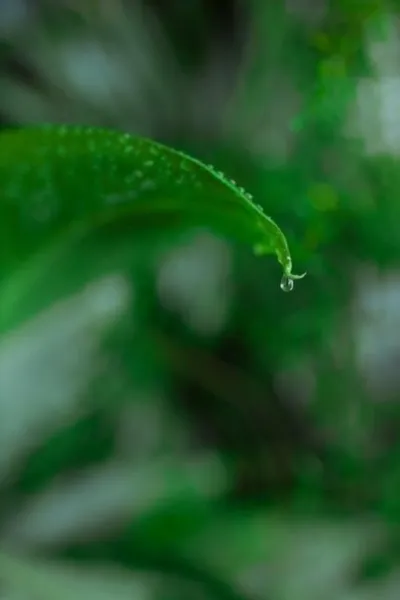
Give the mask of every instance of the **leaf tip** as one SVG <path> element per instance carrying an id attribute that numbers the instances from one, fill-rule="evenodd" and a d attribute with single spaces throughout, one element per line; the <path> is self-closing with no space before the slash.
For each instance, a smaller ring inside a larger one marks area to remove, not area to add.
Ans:
<path id="1" fill-rule="evenodd" d="M 294 288 L 294 281 L 297 280 L 302 279 L 306 276 L 306 272 L 300 275 L 298 275 L 294 274 L 289 271 L 288 272 L 284 272 L 284 273 L 281 280 L 280 287 L 283 291 L 288 292 L 292 291 Z"/>

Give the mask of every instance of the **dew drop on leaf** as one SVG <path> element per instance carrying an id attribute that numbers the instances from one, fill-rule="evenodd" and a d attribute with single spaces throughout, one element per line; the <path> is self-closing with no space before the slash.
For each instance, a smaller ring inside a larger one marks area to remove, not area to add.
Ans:
<path id="1" fill-rule="evenodd" d="M 283 275 L 281 280 L 280 287 L 283 291 L 288 292 L 292 291 L 294 287 L 294 283 L 293 279 L 292 279 L 286 275 Z"/>

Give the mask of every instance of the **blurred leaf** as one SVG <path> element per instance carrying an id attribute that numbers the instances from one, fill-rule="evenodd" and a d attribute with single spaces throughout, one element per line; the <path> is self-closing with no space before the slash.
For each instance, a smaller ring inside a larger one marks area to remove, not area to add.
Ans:
<path id="1" fill-rule="evenodd" d="M 0 348 L 0 405 L 1 409 L 0 430 L 1 434 L 0 473 L 2 478 L 25 450 L 35 444 L 37 440 L 76 413 L 83 395 L 94 376 L 98 373 L 101 350 L 101 342 L 106 332 L 126 309 L 130 300 L 130 294 L 126 281 L 118 277 L 98 281 L 76 296 L 59 303 L 1 339 Z"/>
<path id="2" fill-rule="evenodd" d="M 7 554 L 3 550 L 0 554 L 0 574 L 2 581 L 9 593 L 11 598 L 20 598 L 23 593 L 22 598 L 48 600 L 113 600 L 117 598 L 121 600 L 149 600 L 153 597 L 154 589 L 154 579 L 151 584 L 148 578 L 133 576 L 126 571 L 105 566 L 89 569 L 82 569 L 76 565 L 55 563 L 54 561 L 40 561 L 29 558 Z"/>
<path id="3" fill-rule="evenodd" d="M 171 542 L 170 518 L 157 518 L 153 525 L 150 520 L 158 513 L 162 516 L 164 505 L 174 506 L 205 505 L 224 494 L 231 484 L 223 464 L 215 454 L 205 454 L 178 461 L 170 457 L 140 463 L 115 460 L 94 468 L 82 470 L 74 477 L 70 477 L 64 481 L 55 482 L 52 486 L 30 498 L 27 505 L 19 507 L 10 518 L 2 537 L 13 544 L 46 548 L 57 547 L 64 544 L 103 536 L 108 529 L 127 522 L 134 517 L 143 519 L 143 524 L 138 526 L 138 537 L 148 529 L 148 546 L 155 542 L 154 549 L 160 546 L 159 542 Z M 157 526 L 157 519 L 163 528 L 167 527 L 163 534 Z"/>

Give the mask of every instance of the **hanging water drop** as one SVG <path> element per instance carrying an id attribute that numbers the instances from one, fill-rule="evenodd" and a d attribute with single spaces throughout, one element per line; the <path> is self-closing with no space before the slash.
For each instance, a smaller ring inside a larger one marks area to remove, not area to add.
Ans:
<path id="1" fill-rule="evenodd" d="M 293 279 L 292 279 L 285 274 L 286 275 L 283 275 L 281 280 L 280 287 L 283 291 L 288 292 L 292 291 L 294 287 L 294 283 Z"/>

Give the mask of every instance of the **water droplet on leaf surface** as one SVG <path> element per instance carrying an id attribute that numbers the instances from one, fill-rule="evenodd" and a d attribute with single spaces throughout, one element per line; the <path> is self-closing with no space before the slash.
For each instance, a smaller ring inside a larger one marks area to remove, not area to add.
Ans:
<path id="1" fill-rule="evenodd" d="M 286 275 L 283 275 L 281 280 L 280 287 L 283 291 L 288 292 L 292 291 L 294 287 L 294 283 L 293 279 L 292 279 Z"/>

